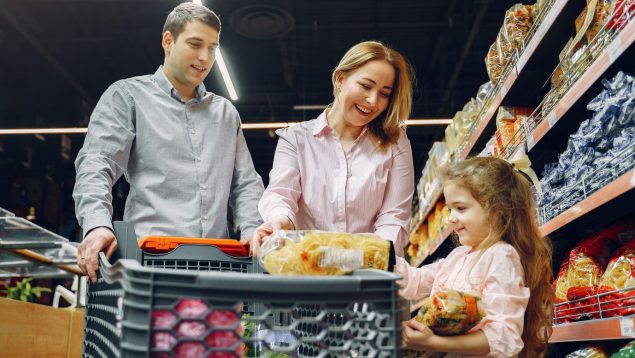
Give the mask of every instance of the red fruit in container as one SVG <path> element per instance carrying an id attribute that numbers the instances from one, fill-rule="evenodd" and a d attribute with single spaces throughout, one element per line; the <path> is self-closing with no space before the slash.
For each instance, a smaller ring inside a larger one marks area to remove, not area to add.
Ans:
<path id="1" fill-rule="evenodd" d="M 177 319 L 171 311 L 167 310 L 153 310 L 151 316 L 151 326 L 154 328 L 169 328 L 175 323 Z"/>
<path id="2" fill-rule="evenodd" d="M 207 350 L 205 346 L 201 343 L 197 342 L 182 342 L 175 348 L 174 352 L 178 358 L 197 358 L 202 357 L 206 350 Z"/>
<path id="3" fill-rule="evenodd" d="M 209 325 L 214 328 L 219 327 L 217 328 L 228 327 L 232 327 L 240 320 L 235 311 L 229 310 L 214 310 L 208 315 L 206 319 Z"/>
<path id="4" fill-rule="evenodd" d="M 198 338 L 202 338 L 203 335 L 207 329 L 206 325 L 200 321 L 182 321 L 176 326 L 176 331 L 180 337 Z"/>
<path id="5" fill-rule="evenodd" d="M 206 302 L 200 299 L 192 299 L 186 298 L 179 301 L 175 307 L 176 310 L 181 317 L 190 318 L 197 318 L 201 316 L 209 308 Z"/>

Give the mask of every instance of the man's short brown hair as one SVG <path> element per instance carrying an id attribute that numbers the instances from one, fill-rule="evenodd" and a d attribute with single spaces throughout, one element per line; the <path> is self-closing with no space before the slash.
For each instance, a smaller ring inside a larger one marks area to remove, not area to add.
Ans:
<path id="1" fill-rule="evenodd" d="M 183 30 L 186 24 L 191 21 L 199 21 L 211 27 L 220 32 L 221 28 L 221 23 L 219 17 L 211 10 L 204 6 L 189 2 L 184 2 L 174 8 L 167 17 L 163 29 L 163 33 L 169 30 L 175 41 L 178 36 Z"/>

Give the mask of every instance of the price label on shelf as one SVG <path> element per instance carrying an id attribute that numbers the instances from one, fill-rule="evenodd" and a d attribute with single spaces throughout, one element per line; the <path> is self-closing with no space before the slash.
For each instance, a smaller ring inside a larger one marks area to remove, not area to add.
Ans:
<path id="1" fill-rule="evenodd" d="M 614 41 L 608 46 L 607 51 L 607 53 L 611 64 L 615 62 L 624 51 L 619 36 L 614 39 Z"/>
<path id="2" fill-rule="evenodd" d="M 558 120 L 557 115 L 556 117 L 555 109 L 548 114 L 547 119 L 549 126 L 549 128 L 552 128 Z"/>
<path id="3" fill-rule="evenodd" d="M 620 322 L 621 335 L 625 337 L 635 337 L 635 327 L 633 322 L 633 318 L 624 318 L 626 319 L 621 319 Z"/>

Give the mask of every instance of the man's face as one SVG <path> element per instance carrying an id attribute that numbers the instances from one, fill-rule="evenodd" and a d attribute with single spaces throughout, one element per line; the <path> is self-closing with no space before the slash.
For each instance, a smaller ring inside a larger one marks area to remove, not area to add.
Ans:
<path id="1" fill-rule="evenodd" d="M 196 87 L 201 84 L 208 74 L 215 60 L 215 51 L 219 44 L 219 32 L 213 28 L 202 22 L 196 21 L 190 21 L 185 25 L 184 29 L 178 36 L 176 40 L 168 30 L 164 33 L 162 42 L 165 53 L 164 71 L 174 86 L 181 95 L 186 97 L 193 96 Z"/>

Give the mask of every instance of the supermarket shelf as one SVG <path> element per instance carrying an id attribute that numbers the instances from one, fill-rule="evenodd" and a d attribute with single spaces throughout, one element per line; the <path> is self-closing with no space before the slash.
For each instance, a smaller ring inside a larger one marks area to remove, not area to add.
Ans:
<path id="1" fill-rule="evenodd" d="M 423 261 L 434 253 L 444 242 L 451 234 L 453 230 L 449 227 L 443 230 L 441 234 L 439 239 L 436 242 L 430 249 L 427 256 L 425 256 L 419 259 L 413 266 L 415 267 L 419 267 Z"/>
<path id="2" fill-rule="evenodd" d="M 562 324 L 553 327 L 553 332 L 549 340 L 550 343 L 582 341 L 591 341 L 620 339 L 635 338 L 635 317 L 631 316 L 626 318 L 621 317 Z"/>
<path id="3" fill-rule="evenodd" d="M 558 102 L 555 108 L 548 114 L 546 119 L 541 121 L 527 138 L 527 147 L 530 151 L 551 129 L 578 101 L 586 92 L 610 67 L 617 59 L 628 51 L 632 51 L 631 46 L 635 40 L 635 21 L 630 21 L 619 34 L 613 40 L 607 47 L 571 87 L 563 97 Z"/>
<path id="4" fill-rule="evenodd" d="M 622 175 L 612 182 L 589 196 L 577 204 L 563 212 L 540 227 L 541 235 L 546 236 L 563 227 L 612 200 L 628 192 L 635 187 L 635 168 Z"/>
<path id="5" fill-rule="evenodd" d="M 523 101 L 546 81 L 544 68 L 554 68 L 559 61 L 553 50 L 555 48 L 563 48 L 572 34 L 562 30 L 572 23 L 583 7 L 582 2 L 574 1 L 555 1 L 549 11 L 545 16 L 526 46 L 522 54 L 511 59 L 507 69 L 508 74 L 498 85 L 498 89 L 488 107 L 482 113 L 476 126 L 469 136 L 467 141 L 460 151 L 460 160 L 465 159 L 471 153 L 474 148 L 482 147 L 496 129 L 493 119 L 499 106 L 505 102 L 514 105 L 527 105 L 531 103 L 518 103 Z M 533 93 L 537 102 L 542 97 L 543 93 Z M 541 72 L 543 76 L 537 74 Z"/>
<path id="6" fill-rule="evenodd" d="M 437 202 L 441 196 L 442 192 L 442 188 L 440 185 L 433 193 L 430 200 L 427 204 L 426 208 L 423 210 L 422 214 L 417 222 L 411 224 L 410 232 L 413 232 L 418 229 L 421 224 L 426 221 L 428 215 Z"/>

